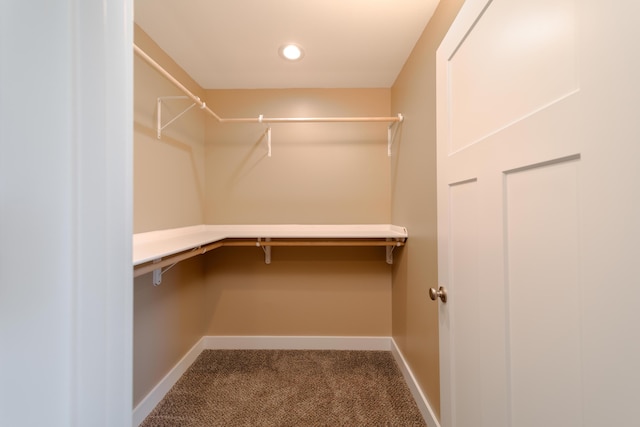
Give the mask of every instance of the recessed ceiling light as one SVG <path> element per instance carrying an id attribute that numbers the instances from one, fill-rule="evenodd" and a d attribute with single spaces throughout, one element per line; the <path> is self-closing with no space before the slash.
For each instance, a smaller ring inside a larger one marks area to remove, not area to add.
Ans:
<path id="1" fill-rule="evenodd" d="M 296 61 L 302 59 L 304 53 L 301 47 L 295 44 L 287 44 L 280 47 L 279 52 L 280 56 L 290 61 Z"/>

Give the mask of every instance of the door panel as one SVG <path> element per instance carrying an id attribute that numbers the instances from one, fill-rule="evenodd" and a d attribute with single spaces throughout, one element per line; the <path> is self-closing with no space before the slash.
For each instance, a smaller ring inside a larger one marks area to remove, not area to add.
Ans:
<path id="1" fill-rule="evenodd" d="M 505 270 L 508 314 L 506 325 L 509 376 L 511 425 L 526 427 L 552 424 L 562 426 L 582 425 L 581 356 L 580 336 L 581 324 L 580 306 L 581 302 L 578 278 L 578 259 L 579 243 L 577 185 L 579 161 L 571 156 L 568 160 L 524 168 L 505 174 L 506 266 Z"/>
<path id="2" fill-rule="evenodd" d="M 457 273 L 450 279 L 455 283 L 458 313 L 452 317 L 451 329 L 457 331 L 456 336 L 465 337 L 461 340 L 452 342 L 452 357 L 455 361 L 452 376 L 455 391 L 454 402 L 467 409 L 462 414 L 459 422 L 463 425 L 471 423 L 481 415 L 481 403 L 477 397 L 481 392 L 479 388 L 481 384 L 480 377 L 482 367 L 479 358 L 468 359 L 468 354 L 480 354 L 480 326 L 476 320 L 481 309 L 479 298 L 478 277 L 478 223 L 476 215 L 478 207 L 477 180 L 469 180 L 450 186 L 450 203 L 452 215 L 450 226 L 451 239 L 450 252 L 451 270 Z"/>
<path id="3" fill-rule="evenodd" d="M 638 426 L 637 403 L 640 396 L 640 287 L 637 274 L 640 234 L 640 121 L 638 117 L 640 54 L 635 42 L 640 38 L 640 2 L 603 2 L 576 0 L 467 0 L 437 52 L 438 262 L 439 284 L 448 289 L 448 303 L 439 302 L 441 369 L 441 422 L 443 427 Z"/>
<path id="4" fill-rule="evenodd" d="M 490 135 L 511 124 L 536 112 L 574 92 L 578 87 L 577 62 L 575 44 L 575 0 L 540 0 L 535 2 L 498 0 L 489 3 L 448 59 L 448 73 L 451 138 L 451 152 L 457 151 Z"/>

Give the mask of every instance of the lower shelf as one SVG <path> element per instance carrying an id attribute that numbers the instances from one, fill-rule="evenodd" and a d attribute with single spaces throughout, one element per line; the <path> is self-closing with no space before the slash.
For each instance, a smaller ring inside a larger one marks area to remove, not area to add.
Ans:
<path id="1" fill-rule="evenodd" d="M 153 272 L 153 282 L 155 286 L 161 283 L 163 273 L 174 265 L 179 262 L 224 246 L 254 246 L 263 249 L 265 256 L 265 263 L 271 264 L 271 248 L 275 246 L 354 247 L 377 246 L 386 248 L 386 263 L 393 264 L 393 249 L 404 245 L 408 236 L 406 228 L 388 224 L 353 225 L 235 225 L 229 226 L 205 225 L 138 234 L 134 236 L 134 278 Z"/>
<path id="2" fill-rule="evenodd" d="M 264 249 L 265 253 L 265 263 L 269 264 L 271 261 L 271 247 L 277 246 L 286 247 L 387 247 L 386 260 L 388 264 L 393 264 L 393 250 L 397 247 L 404 246 L 405 240 L 348 239 L 340 240 L 306 240 L 288 239 L 284 240 L 262 239 L 249 240 L 241 239 L 226 239 L 181 252 L 149 262 L 134 266 L 134 278 L 155 271 L 156 271 L 168 266 L 172 266 L 179 262 L 205 253 L 224 246 L 235 247 L 260 247 Z M 160 271 L 160 275 L 164 272 Z"/>

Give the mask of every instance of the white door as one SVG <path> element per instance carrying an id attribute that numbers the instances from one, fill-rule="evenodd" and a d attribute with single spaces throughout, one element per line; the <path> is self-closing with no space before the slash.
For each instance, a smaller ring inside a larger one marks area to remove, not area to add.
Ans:
<path id="1" fill-rule="evenodd" d="M 640 1 L 628 0 L 610 2 L 591 0 L 467 0 L 437 52 L 439 284 L 448 290 L 448 303 L 439 302 L 441 363 L 441 419 L 443 427 L 640 426 L 640 256 L 640 24 Z"/>

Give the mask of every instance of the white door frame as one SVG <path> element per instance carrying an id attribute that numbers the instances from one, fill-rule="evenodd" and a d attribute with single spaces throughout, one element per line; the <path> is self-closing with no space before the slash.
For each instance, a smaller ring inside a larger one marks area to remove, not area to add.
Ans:
<path id="1" fill-rule="evenodd" d="M 0 3 L 0 212 L 0 388 L 0 425 L 97 426 L 131 426 L 132 400 L 132 279 L 131 258 L 132 200 L 133 0 L 115 0 L 62 2 L 9 0 Z"/>

